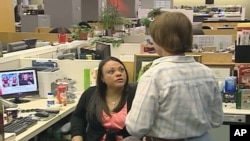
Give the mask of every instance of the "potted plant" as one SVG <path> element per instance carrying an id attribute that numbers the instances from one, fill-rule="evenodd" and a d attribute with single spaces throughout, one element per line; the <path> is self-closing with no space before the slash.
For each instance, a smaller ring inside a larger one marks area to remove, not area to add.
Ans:
<path id="1" fill-rule="evenodd" d="M 103 28 L 106 32 L 108 36 L 112 36 L 113 33 L 114 35 L 115 30 L 115 26 L 121 24 L 122 24 L 123 19 L 122 18 L 119 13 L 117 9 L 118 8 L 112 5 L 105 5 L 107 6 L 103 7 L 100 19 L 100 22 Z"/>
<path id="2" fill-rule="evenodd" d="M 147 17 L 153 19 L 157 16 L 161 14 L 163 11 L 162 12 L 161 8 L 155 8 L 151 10 L 147 15 Z"/>
<path id="3" fill-rule="evenodd" d="M 93 31 L 94 29 L 92 27 L 90 28 L 84 25 L 78 26 L 80 25 L 74 25 L 72 28 L 72 32 L 71 37 L 75 40 L 87 40 L 88 38 L 88 33 Z"/>
<path id="4" fill-rule="evenodd" d="M 146 34 L 149 34 L 149 28 L 151 21 L 153 21 L 156 16 L 160 15 L 163 11 L 162 12 L 161 8 L 155 8 L 153 9 L 148 13 L 146 18 L 144 18 L 140 19 L 140 23 L 144 26 L 145 26 L 145 30 Z"/>
<path id="5" fill-rule="evenodd" d="M 149 18 L 142 18 L 141 20 L 140 18 L 140 22 L 144 27 L 145 25 L 145 32 L 148 36 L 149 34 L 149 28 L 151 21 Z"/>

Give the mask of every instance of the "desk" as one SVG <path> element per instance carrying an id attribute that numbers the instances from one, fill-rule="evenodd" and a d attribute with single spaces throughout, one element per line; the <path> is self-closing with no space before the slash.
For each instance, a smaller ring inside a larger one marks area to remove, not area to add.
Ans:
<path id="1" fill-rule="evenodd" d="M 26 141 L 34 137 L 54 124 L 62 119 L 68 115 L 73 112 L 77 104 L 77 102 L 71 104 L 69 104 L 66 106 L 62 107 L 59 114 L 47 121 L 38 121 L 38 123 L 34 125 L 27 130 L 20 134 L 16 136 L 16 140 L 19 141 Z M 38 108 L 45 108 L 46 106 L 46 99 L 31 99 L 31 102 L 22 104 L 19 104 L 19 108 L 23 109 Z M 224 114 L 227 115 L 235 114 L 238 115 L 250 115 L 250 110 L 237 109 L 231 108 L 223 108 Z M 212 136 L 215 138 L 217 138 L 221 136 L 221 132 L 224 132 L 229 135 L 229 127 L 230 126 L 226 125 L 220 128 L 216 129 L 213 131 L 212 132 Z M 222 141 L 229 141 L 226 139 L 224 140 L 219 140 Z M 79 95 L 80 91 L 78 94 Z"/>
<path id="2" fill-rule="evenodd" d="M 16 141 L 26 141 L 34 137 L 54 124 L 62 119 L 68 115 L 73 112 L 77 104 L 77 102 L 71 104 L 67 104 L 67 106 L 63 106 L 60 111 L 60 113 L 56 115 L 56 116 L 47 121 L 38 121 L 37 124 L 36 124 L 32 126 L 22 133 L 16 136 Z M 41 108 L 46 108 L 46 99 L 31 99 L 30 98 L 31 102 L 21 104 L 20 103 L 18 107 L 21 109 L 25 109 L 38 108 L 43 109 Z"/>

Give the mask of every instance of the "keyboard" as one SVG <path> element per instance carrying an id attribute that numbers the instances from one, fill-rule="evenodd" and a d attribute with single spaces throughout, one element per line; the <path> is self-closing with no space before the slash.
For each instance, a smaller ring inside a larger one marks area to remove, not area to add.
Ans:
<path id="1" fill-rule="evenodd" d="M 28 117 L 22 117 L 15 119 L 11 122 L 4 125 L 4 132 L 9 133 L 16 133 L 16 135 L 17 135 L 23 132 L 29 128 L 30 127 L 36 124 L 37 122 L 37 120 L 32 118 L 31 116 L 26 116 Z"/>

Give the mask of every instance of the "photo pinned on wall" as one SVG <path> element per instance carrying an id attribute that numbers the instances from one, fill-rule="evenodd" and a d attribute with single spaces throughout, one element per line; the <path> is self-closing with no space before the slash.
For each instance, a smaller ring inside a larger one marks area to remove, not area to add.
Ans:
<path id="1" fill-rule="evenodd" d="M 156 53 L 155 49 L 153 45 L 153 41 L 152 38 L 147 36 L 145 39 L 146 40 L 142 42 L 141 45 L 141 54 L 152 54 Z"/>

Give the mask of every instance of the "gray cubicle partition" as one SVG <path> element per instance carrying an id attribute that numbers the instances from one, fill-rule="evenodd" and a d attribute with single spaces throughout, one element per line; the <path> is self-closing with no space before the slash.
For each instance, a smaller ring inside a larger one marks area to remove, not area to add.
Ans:
<path id="1" fill-rule="evenodd" d="M 160 6 L 158 5 L 162 3 L 162 7 L 161 5 L 160 7 L 166 8 L 168 9 L 173 7 L 173 0 L 141 0 L 141 7 L 144 9 L 151 9 L 159 7 Z M 169 3 L 171 4 L 167 6 L 166 3 L 170 2 Z M 165 7 L 166 6 L 168 7 Z"/>
<path id="2" fill-rule="evenodd" d="M 51 25 L 51 20 L 50 15 L 22 15 L 21 18 L 21 31 L 24 32 L 35 32 L 35 29 L 38 27 L 50 27 Z"/>
<path id="3" fill-rule="evenodd" d="M 44 8 L 45 14 L 50 15 L 51 17 L 51 26 L 54 27 L 66 27 L 68 28 L 73 26 L 71 25 L 77 24 L 82 21 L 82 17 L 81 10 L 82 12 L 81 0 L 44 0 Z M 92 11 L 88 11 L 88 14 L 97 9 L 92 8 Z"/>

